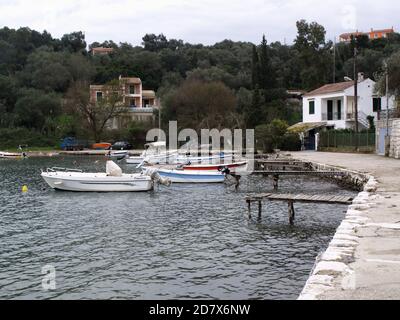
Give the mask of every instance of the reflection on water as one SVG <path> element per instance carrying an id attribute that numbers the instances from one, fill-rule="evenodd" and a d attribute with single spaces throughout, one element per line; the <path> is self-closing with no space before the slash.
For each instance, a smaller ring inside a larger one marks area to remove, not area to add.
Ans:
<path id="1" fill-rule="evenodd" d="M 318 253 L 325 249 L 344 215 L 347 206 L 304 204 L 296 204 L 297 218 L 295 227 L 288 226 L 287 204 L 276 202 L 264 206 L 262 221 L 248 220 L 244 196 L 252 192 L 271 192 L 272 182 L 264 177 L 253 176 L 242 179 L 239 192 L 224 185 L 175 185 L 148 193 L 111 193 L 105 194 L 57 192 L 49 189 L 40 176 L 40 169 L 58 165 L 101 171 L 105 171 L 104 158 L 68 158 L 31 159 L 20 161 L 0 160 L 0 298 L 7 299 L 243 299 L 296 299 L 304 285 Z M 328 193 L 353 194 L 349 191 L 341 190 L 334 184 L 314 178 L 283 178 L 280 182 L 280 192 Z M 41 267 L 51 264 L 56 268 L 57 290 L 45 292 L 41 286 L 42 278 Z M 29 192 L 23 195 L 20 190 L 23 184 L 28 184 Z M 130 167 L 122 166 L 125 172 L 133 171 Z"/>

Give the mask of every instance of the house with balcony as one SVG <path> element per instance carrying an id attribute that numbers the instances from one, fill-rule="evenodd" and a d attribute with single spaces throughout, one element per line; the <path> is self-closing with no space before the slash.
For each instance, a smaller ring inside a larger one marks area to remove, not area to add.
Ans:
<path id="1" fill-rule="evenodd" d="M 126 111 L 117 118 L 114 118 L 111 122 L 110 127 L 113 129 L 119 129 L 125 127 L 128 123 L 133 121 L 140 122 L 150 122 L 154 123 L 155 119 L 155 110 L 160 109 L 160 101 L 157 99 L 155 91 L 151 90 L 144 90 L 141 79 L 134 77 L 125 77 L 119 76 L 120 89 L 120 93 L 123 98 L 122 104 Z M 103 85 L 90 85 L 90 96 L 91 102 L 96 102 L 103 98 L 106 93 L 105 86 Z"/>
<path id="2" fill-rule="evenodd" d="M 357 117 L 356 116 L 354 90 L 354 81 L 349 81 L 325 85 L 317 89 L 307 93 L 303 97 L 303 122 L 297 124 L 288 129 L 291 131 L 303 134 L 308 144 L 307 149 L 315 149 L 315 134 L 322 130 L 335 129 L 355 129 L 357 118 L 359 131 L 360 130 L 369 128 L 370 124 L 368 117 L 373 116 L 375 121 L 379 120 L 381 116 L 381 111 L 386 110 L 386 97 L 380 97 L 375 92 L 375 82 L 367 78 L 366 80 L 361 72 L 358 77 L 358 86 L 357 94 L 358 108 Z M 395 105 L 395 100 L 392 96 L 389 100 L 389 109 L 393 109 Z"/>

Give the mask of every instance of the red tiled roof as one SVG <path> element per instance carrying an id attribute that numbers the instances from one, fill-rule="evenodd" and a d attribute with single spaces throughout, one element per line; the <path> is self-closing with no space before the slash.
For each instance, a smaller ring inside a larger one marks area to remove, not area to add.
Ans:
<path id="1" fill-rule="evenodd" d="M 98 54 L 96 53 L 102 54 L 106 54 L 111 53 L 115 50 L 113 48 L 97 47 L 93 48 L 91 50 L 93 54 Z"/>
<path id="2" fill-rule="evenodd" d="M 355 82 L 351 81 L 346 81 L 348 82 L 343 82 L 332 84 L 328 84 L 323 86 L 304 95 L 305 96 L 310 96 L 321 95 L 331 93 L 341 92 L 353 86 Z"/>

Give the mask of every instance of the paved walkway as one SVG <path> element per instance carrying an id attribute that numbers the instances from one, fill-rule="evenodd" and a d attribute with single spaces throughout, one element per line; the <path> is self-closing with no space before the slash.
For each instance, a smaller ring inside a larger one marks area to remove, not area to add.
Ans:
<path id="1" fill-rule="evenodd" d="M 370 219 L 367 224 L 358 231 L 359 241 L 355 254 L 355 261 L 348 266 L 354 271 L 355 286 L 343 286 L 344 281 L 336 283 L 334 290 L 330 290 L 317 298 L 322 299 L 400 299 L 400 160 L 391 159 L 375 155 L 311 152 L 293 152 L 293 158 L 332 165 L 373 175 L 379 183 L 377 194 L 376 205 L 367 211 L 366 216 Z"/>

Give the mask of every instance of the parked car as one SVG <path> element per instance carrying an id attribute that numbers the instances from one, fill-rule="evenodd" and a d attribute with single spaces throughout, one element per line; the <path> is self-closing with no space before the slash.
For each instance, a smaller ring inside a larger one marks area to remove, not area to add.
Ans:
<path id="1" fill-rule="evenodd" d="M 111 143 L 107 143 L 101 142 L 103 143 L 96 143 L 92 145 L 92 149 L 97 150 L 110 150 L 112 146 L 112 144 Z"/>
<path id="2" fill-rule="evenodd" d="M 63 139 L 60 146 L 62 150 L 67 151 L 79 151 L 84 149 L 86 143 L 80 140 L 78 140 L 74 137 L 67 137 Z"/>
<path id="3" fill-rule="evenodd" d="M 112 145 L 111 150 L 131 150 L 133 149 L 133 145 L 126 141 L 120 141 L 116 142 Z"/>

